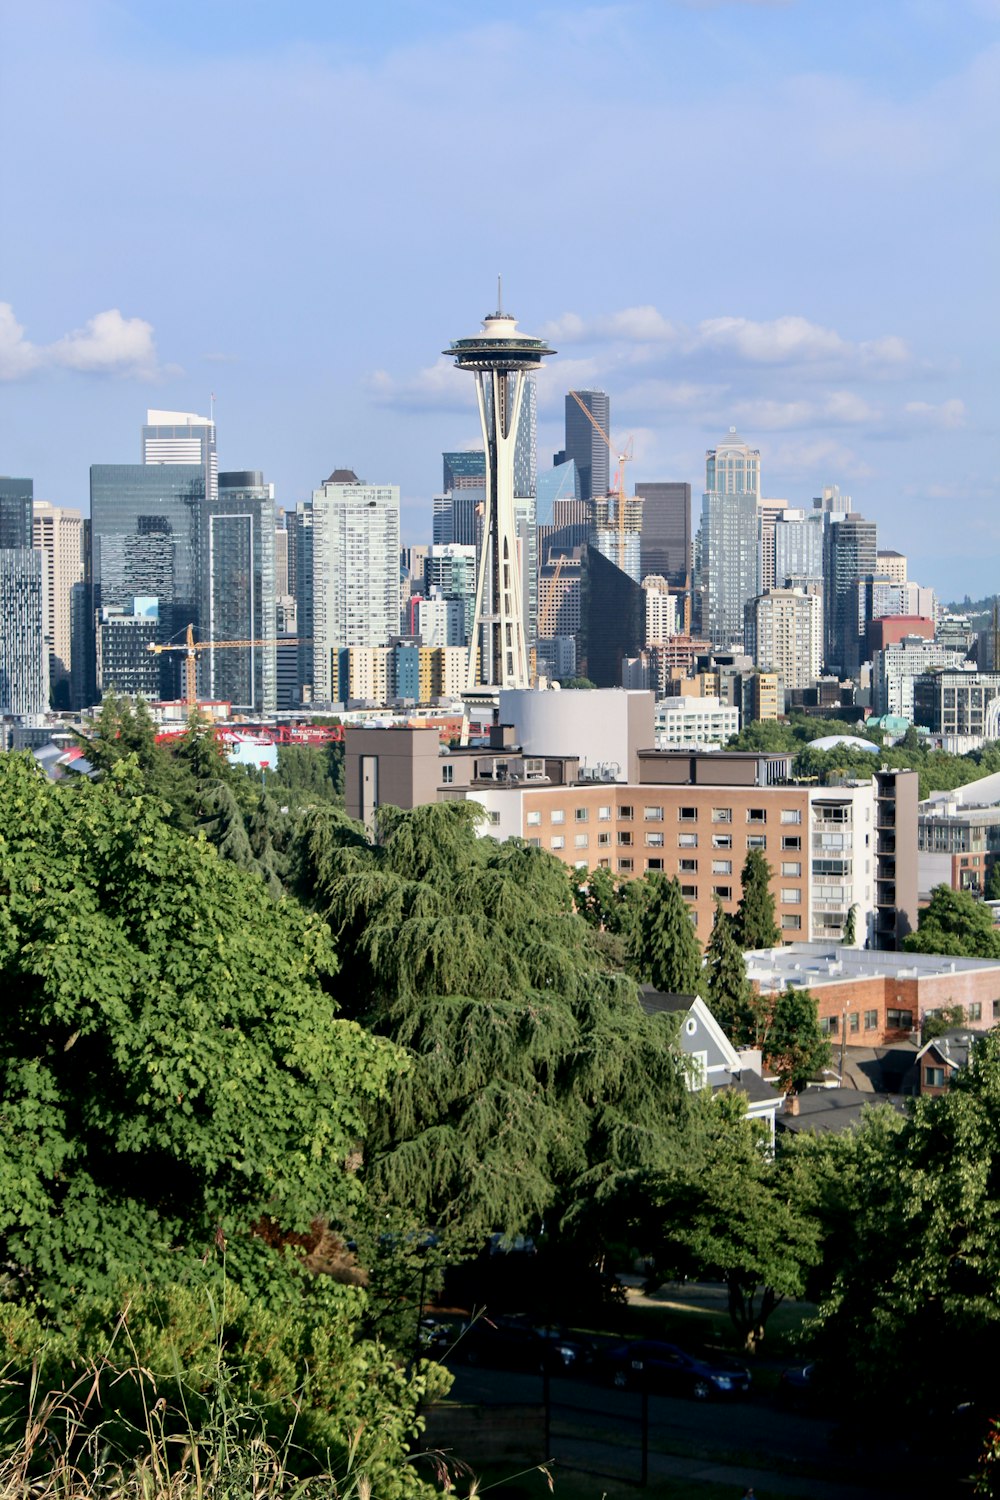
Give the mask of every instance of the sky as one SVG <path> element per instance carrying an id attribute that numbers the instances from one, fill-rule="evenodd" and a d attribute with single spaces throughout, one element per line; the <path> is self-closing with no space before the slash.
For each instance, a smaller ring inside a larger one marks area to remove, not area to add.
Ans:
<path id="1" fill-rule="evenodd" d="M 364 7 L 322 0 L 0 0 L 0 472 L 33 477 L 37 497 L 86 509 L 91 463 L 136 462 L 146 407 L 216 412 L 221 469 L 262 468 L 286 507 L 302 499 L 337 466 L 402 489 L 404 541 L 430 540 L 430 499 L 441 484 L 441 451 L 480 442 L 472 382 L 440 353 L 496 306 L 496 274 L 523 332 L 546 335 L 558 351 L 539 378 L 539 468 L 561 447 L 564 393 L 574 385 L 609 391 L 615 445 L 634 439 L 630 480 L 690 480 L 699 509 L 706 450 L 733 428 L 761 452 L 763 493 L 801 504 L 834 483 L 879 527 L 879 544 L 908 554 L 911 576 L 950 599 L 1000 590 L 997 424 L 1000 0 L 636 0 L 609 4 L 376 0 Z"/>

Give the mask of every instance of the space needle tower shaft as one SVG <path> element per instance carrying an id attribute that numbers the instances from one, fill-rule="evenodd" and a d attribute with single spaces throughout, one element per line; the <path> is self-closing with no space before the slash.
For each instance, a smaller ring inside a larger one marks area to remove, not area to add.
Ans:
<path id="1" fill-rule="evenodd" d="M 554 351 L 541 339 L 524 336 L 517 331 L 516 320 L 503 311 L 498 280 L 498 311 L 485 317 L 480 334 L 453 342 L 444 353 L 453 357 L 458 368 L 470 371 L 475 377 L 486 459 L 486 509 L 477 569 L 474 627 L 470 643 L 467 685 L 469 691 L 482 687 L 522 688 L 528 686 L 528 668 L 514 499 L 514 458 L 525 376 Z"/>

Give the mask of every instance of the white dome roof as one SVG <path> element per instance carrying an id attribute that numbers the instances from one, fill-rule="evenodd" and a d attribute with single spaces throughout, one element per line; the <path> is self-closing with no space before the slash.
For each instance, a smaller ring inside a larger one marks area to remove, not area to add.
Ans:
<path id="1" fill-rule="evenodd" d="M 821 737 L 809 742 L 807 747 L 822 751 L 831 750 L 842 747 L 878 753 L 879 747 L 867 739 L 856 736 L 841 734 Z"/>

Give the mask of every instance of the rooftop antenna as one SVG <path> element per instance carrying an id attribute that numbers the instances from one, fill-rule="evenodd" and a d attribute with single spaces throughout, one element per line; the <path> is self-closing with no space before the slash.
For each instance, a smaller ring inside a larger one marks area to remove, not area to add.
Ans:
<path id="1" fill-rule="evenodd" d="M 502 275 L 498 273 L 498 314 L 502 315 L 503 310 L 502 305 Z"/>
<path id="2" fill-rule="evenodd" d="M 210 421 L 214 424 L 215 392 L 210 393 Z"/>

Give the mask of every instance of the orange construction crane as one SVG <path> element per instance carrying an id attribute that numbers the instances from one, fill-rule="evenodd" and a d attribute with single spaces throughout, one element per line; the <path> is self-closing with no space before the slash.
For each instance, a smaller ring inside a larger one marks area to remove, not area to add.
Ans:
<path id="1" fill-rule="evenodd" d="M 158 654 L 171 651 L 181 651 L 185 653 L 184 672 L 184 698 L 188 709 L 194 711 L 197 707 L 196 674 L 197 653 L 207 650 L 242 648 L 270 645 L 295 645 L 307 643 L 308 638 L 288 637 L 195 642 L 193 634 L 193 624 L 188 624 L 184 642 L 169 644 L 149 643 L 147 651 Z"/>
<path id="2" fill-rule="evenodd" d="M 616 520 L 618 535 L 618 566 L 623 572 L 625 568 L 626 508 L 625 483 L 625 465 L 633 460 L 633 439 L 629 437 L 622 451 L 617 450 L 610 437 L 605 431 L 576 391 L 574 389 L 570 394 L 609 449 L 610 453 L 617 458 L 617 466 L 613 487 L 609 492 L 616 500 Z M 641 497 L 632 497 L 632 505 L 641 506 Z"/>

